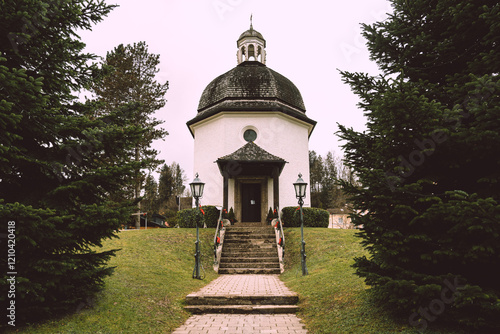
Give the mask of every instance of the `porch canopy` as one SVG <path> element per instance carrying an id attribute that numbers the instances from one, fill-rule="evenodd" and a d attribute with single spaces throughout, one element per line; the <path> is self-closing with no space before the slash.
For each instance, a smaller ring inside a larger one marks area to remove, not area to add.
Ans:
<path id="1" fill-rule="evenodd" d="M 228 180 L 231 178 L 254 176 L 266 176 L 273 179 L 273 199 L 274 207 L 279 207 L 279 177 L 284 167 L 287 162 L 283 159 L 272 154 L 263 149 L 253 142 L 248 142 L 244 146 L 232 153 L 217 159 L 216 162 L 224 179 L 223 198 L 223 205 L 227 210 L 228 202 Z"/>

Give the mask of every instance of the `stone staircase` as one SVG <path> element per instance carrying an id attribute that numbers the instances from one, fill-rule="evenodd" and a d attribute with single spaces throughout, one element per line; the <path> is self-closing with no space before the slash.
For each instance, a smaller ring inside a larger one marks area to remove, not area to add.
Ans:
<path id="1" fill-rule="evenodd" d="M 235 314 L 288 314 L 298 312 L 298 295 L 286 287 L 278 276 L 281 272 L 274 228 L 270 226 L 264 226 L 259 223 L 238 223 L 232 226 L 226 227 L 218 272 L 220 276 L 214 281 L 200 290 L 187 296 L 185 309 L 196 314 L 222 313 Z"/>
<path id="2" fill-rule="evenodd" d="M 233 226 L 226 227 L 224 240 L 218 273 L 221 274 L 281 274 L 274 228 L 271 226 L 263 226 L 259 223 L 238 223 Z"/>

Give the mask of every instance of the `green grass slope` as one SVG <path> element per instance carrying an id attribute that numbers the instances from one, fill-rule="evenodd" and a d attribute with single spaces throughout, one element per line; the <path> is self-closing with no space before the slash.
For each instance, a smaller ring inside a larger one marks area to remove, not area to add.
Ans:
<path id="1" fill-rule="evenodd" d="M 183 308 L 185 295 L 200 288 L 218 276 L 212 269 L 213 260 L 212 243 L 215 229 L 200 229 L 200 236 L 202 251 L 202 262 L 206 275 L 204 280 L 192 279 L 194 260 L 196 229 L 151 229 L 138 231 L 124 231 L 119 233 L 120 239 L 108 240 L 104 243 L 104 249 L 121 249 L 108 265 L 116 267 L 114 274 L 106 280 L 105 289 L 93 300 L 89 300 L 87 305 L 81 305 L 77 313 L 26 328 L 17 330 L 21 333 L 125 333 L 169 333 L 182 324 L 190 315 Z"/>
<path id="2" fill-rule="evenodd" d="M 300 228 L 287 228 L 285 231 L 286 243 L 285 272 L 280 276 L 288 287 L 299 294 L 299 305 L 301 309 L 298 315 L 305 323 L 310 334 L 323 333 L 327 334 L 338 333 L 380 334 L 385 333 L 421 333 L 409 324 L 408 319 L 394 319 L 385 311 L 372 304 L 369 297 L 368 287 L 363 280 L 354 274 L 354 270 L 351 266 L 354 258 L 366 254 L 360 244 L 360 239 L 355 236 L 356 230 L 345 230 L 318 228 L 304 228 L 304 237 L 306 245 L 307 264 L 309 275 L 302 276 L 300 257 Z M 438 329 L 436 324 L 430 322 L 426 334 L 465 333 L 460 331 L 449 331 Z"/>

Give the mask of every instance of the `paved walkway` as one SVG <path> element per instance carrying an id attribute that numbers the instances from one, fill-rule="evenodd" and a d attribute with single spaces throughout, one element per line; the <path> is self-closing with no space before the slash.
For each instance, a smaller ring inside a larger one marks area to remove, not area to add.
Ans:
<path id="1" fill-rule="evenodd" d="M 172 333 L 177 334 L 257 334 L 271 333 L 286 334 L 303 334 L 307 333 L 302 324 L 297 316 L 293 314 L 271 315 L 262 315 L 220 314 L 205 314 L 203 315 L 195 315 L 189 318 L 184 325 L 183 325 Z"/>
<path id="2" fill-rule="evenodd" d="M 172 333 L 177 334 L 238 334 L 249 333 L 262 334 L 266 333 L 291 334 L 303 334 L 307 333 L 299 318 L 294 314 L 251 314 L 247 315 L 241 314 L 205 314 L 191 316 L 184 324 Z M 202 296 L 226 296 L 237 295 L 246 296 L 250 295 L 269 296 L 279 295 L 280 296 L 293 295 L 294 293 L 287 288 L 277 275 L 222 275 L 197 292 L 189 295 Z"/>
<path id="3" fill-rule="evenodd" d="M 241 275 L 222 275 L 195 293 L 190 294 L 190 296 L 223 296 L 232 295 L 253 296 L 257 295 L 262 296 L 284 296 L 295 295 L 295 293 L 288 289 L 280 279 L 278 275 L 259 275 L 243 274 Z"/>

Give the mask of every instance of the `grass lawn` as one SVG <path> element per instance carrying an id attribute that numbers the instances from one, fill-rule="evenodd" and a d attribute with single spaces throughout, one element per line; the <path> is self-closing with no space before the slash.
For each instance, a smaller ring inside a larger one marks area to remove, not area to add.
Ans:
<path id="1" fill-rule="evenodd" d="M 192 272 L 194 264 L 196 229 L 154 229 L 135 231 L 124 231 L 119 233 L 120 239 L 107 240 L 104 244 L 104 249 L 121 249 L 109 264 L 116 267 L 114 274 L 106 280 L 105 288 L 92 303 L 92 307 L 87 307 L 72 315 L 20 330 L 19 333 L 107 333 L 170 333 L 184 322 L 191 315 L 183 310 L 184 299 L 186 295 L 200 288 L 218 276 L 212 269 L 213 259 L 213 250 L 212 245 L 215 229 L 200 229 L 200 236 L 202 252 L 202 263 L 207 277 L 203 280 L 192 279 Z"/>
<path id="2" fill-rule="evenodd" d="M 306 242 L 307 268 L 310 275 L 302 276 L 300 257 L 300 228 L 287 228 L 285 232 L 286 242 L 285 271 L 281 278 L 289 288 L 298 293 L 300 298 L 299 305 L 301 309 L 298 315 L 305 323 L 309 333 L 358 333 L 362 334 L 401 333 L 421 333 L 409 324 L 408 319 L 395 319 L 376 307 L 370 302 L 369 293 L 363 280 L 354 274 L 353 258 L 366 254 L 360 244 L 360 239 L 355 236 L 356 230 L 343 230 L 319 228 L 305 228 L 304 233 L 304 238 Z M 434 323 L 430 322 L 428 328 L 424 333 L 437 334 L 465 333 L 458 330 L 454 331 L 439 330 Z"/>
<path id="3" fill-rule="evenodd" d="M 185 296 L 207 284 L 217 276 L 212 267 L 212 245 L 214 229 L 199 229 L 202 248 L 202 262 L 206 275 L 204 280 L 193 279 L 195 229 L 152 229 L 148 230 L 119 232 L 120 239 L 107 240 L 104 244 L 104 249 L 121 249 L 110 262 L 110 266 L 116 266 L 115 273 L 107 279 L 105 289 L 86 307 L 73 314 L 26 328 L 19 328 L 8 333 L 62 333 L 100 333 L 104 334 L 125 333 L 169 333 L 182 324 L 191 315 L 183 310 Z M 365 254 L 352 230 L 336 230 L 321 228 L 305 228 L 305 237 L 309 275 L 302 277 L 300 263 L 300 228 L 288 228 L 286 232 L 286 271 L 280 278 L 293 290 L 299 293 L 301 310 L 298 315 L 306 324 L 309 333 L 364 333 L 419 333 L 408 324 L 408 319 L 402 319 L 398 322 L 370 303 L 368 292 L 363 280 L 354 275 L 353 258 Z M 429 329 L 424 333 L 435 334 L 462 333 L 459 331 L 438 331 L 433 323 L 429 323 Z"/>

